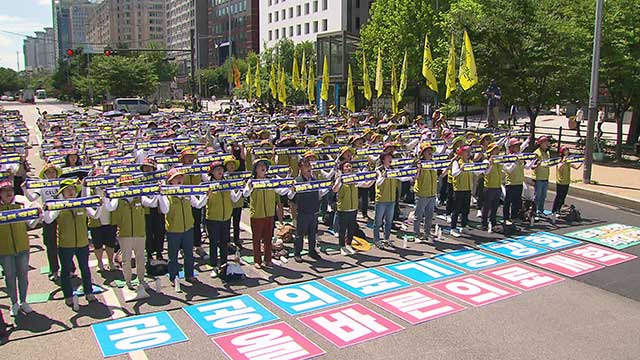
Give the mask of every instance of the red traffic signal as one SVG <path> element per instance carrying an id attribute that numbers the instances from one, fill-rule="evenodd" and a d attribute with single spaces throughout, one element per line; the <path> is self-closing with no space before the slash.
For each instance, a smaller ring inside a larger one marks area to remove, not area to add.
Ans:
<path id="1" fill-rule="evenodd" d="M 104 52 L 103 52 L 105 56 L 108 56 L 117 55 L 117 51 L 112 49 L 105 49 Z"/>
<path id="2" fill-rule="evenodd" d="M 67 49 L 66 51 L 66 55 L 69 56 L 73 56 L 75 53 L 73 49 Z"/>

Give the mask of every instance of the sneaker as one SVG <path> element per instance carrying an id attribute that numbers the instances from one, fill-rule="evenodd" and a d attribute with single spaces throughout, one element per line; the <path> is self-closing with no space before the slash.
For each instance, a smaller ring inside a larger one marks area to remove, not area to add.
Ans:
<path id="1" fill-rule="evenodd" d="M 141 287 L 146 290 L 151 288 L 151 287 L 146 281 L 142 281 L 141 280 L 139 288 L 140 287 Z"/>
<path id="2" fill-rule="evenodd" d="M 479 218 L 483 217 L 482 216 L 482 211 L 480 210 L 478 210 L 476 216 Z"/>
<path id="3" fill-rule="evenodd" d="M 69 298 L 65 298 L 65 300 L 64 300 L 66 305 L 70 307 L 74 306 L 73 305 L 73 298 L 71 297 L 67 297 Z"/>
<path id="4" fill-rule="evenodd" d="M 350 255 L 350 253 L 347 249 L 346 246 L 340 248 L 340 253 L 342 256 L 346 256 Z"/>
<path id="5" fill-rule="evenodd" d="M 131 281 L 127 281 L 126 284 L 127 288 L 130 290 L 134 290 L 135 288 L 132 283 Z"/>
<path id="6" fill-rule="evenodd" d="M 385 245 L 383 241 L 379 241 L 375 243 L 376 247 L 381 250 L 385 250 Z"/>
<path id="7" fill-rule="evenodd" d="M 352 255 L 356 254 L 355 248 L 354 250 L 351 245 L 346 245 L 346 248 L 348 252 L 349 252 L 351 256 Z"/>
<path id="8" fill-rule="evenodd" d="M 461 233 L 456 229 L 451 229 L 450 233 L 451 235 L 452 236 L 457 238 L 461 236 Z"/>
<path id="9" fill-rule="evenodd" d="M 311 251 L 313 252 L 309 252 L 309 257 L 310 257 L 315 260 L 321 260 L 322 258 L 320 254 L 316 251 Z M 349 248 L 348 245 L 347 248 Z"/>
<path id="10" fill-rule="evenodd" d="M 18 314 L 20 309 L 20 305 L 17 303 L 16 303 L 11 306 L 10 313 L 12 317 L 16 317 Z"/>
<path id="11" fill-rule="evenodd" d="M 260 263 L 255 263 L 254 266 L 256 269 L 261 269 L 262 267 Z"/>
<path id="12" fill-rule="evenodd" d="M 296 255 L 295 254 L 294 259 L 297 263 L 302 263 L 303 261 L 301 256 L 300 255 Z"/>
<path id="13" fill-rule="evenodd" d="M 330 228 L 326 231 L 333 236 L 338 236 L 338 233 L 332 229 Z"/>
<path id="14" fill-rule="evenodd" d="M 56 273 L 49 274 L 48 279 L 49 277 L 49 280 L 54 282 L 58 282 L 60 278 L 59 273 L 60 272 L 54 272 Z"/>
<path id="15" fill-rule="evenodd" d="M 551 222 L 554 226 L 556 223 L 556 213 L 552 213 L 551 216 Z"/>
<path id="16" fill-rule="evenodd" d="M 86 300 L 90 303 L 96 302 L 97 300 L 94 294 L 87 294 L 86 296 Z"/>
<path id="17" fill-rule="evenodd" d="M 492 233 L 493 231 L 493 226 L 490 222 L 488 225 L 487 231 L 488 233 Z"/>
<path id="18" fill-rule="evenodd" d="M 199 280 L 194 276 L 189 276 L 191 277 L 186 277 L 185 280 L 186 281 L 192 284 L 199 282 Z"/>
<path id="19" fill-rule="evenodd" d="M 211 270 L 210 275 L 211 276 L 209 277 L 214 278 L 218 276 L 218 272 L 216 268 L 215 267 Z"/>
<path id="20" fill-rule="evenodd" d="M 209 258 L 209 256 L 205 250 L 201 247 L 196 247 L 195 250 L 196 255 L 198 255 L 203 261 L 207 261 Z"/>
<path id="21" fill-rule="evenodd" d="M 142 299 L 142 298 L 146 298 L 150 296 L 146 291 L 144 287 L 143 286 L 139 286 L 137 290 L 137 298 Z"/>
<path id="22" fill-rule="evenodd" d="M 20 305 L 20 309 L 26 313 L 27 314 L 28 314 L 34 311 L 33 310 L 30 305 L 26 302 L 24 302 Z"/>

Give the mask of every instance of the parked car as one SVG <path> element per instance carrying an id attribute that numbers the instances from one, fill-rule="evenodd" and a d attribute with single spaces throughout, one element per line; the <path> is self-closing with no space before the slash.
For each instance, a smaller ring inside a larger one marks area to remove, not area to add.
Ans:
<path id="1" fill-rule="evenodd" d="M 114 100 L 114 110 L 131 113 L 135 113 L 147 115 L 150 114 L 150 110 L 151 106 L 146 100 L 137 98 L 118 98 Z"/>

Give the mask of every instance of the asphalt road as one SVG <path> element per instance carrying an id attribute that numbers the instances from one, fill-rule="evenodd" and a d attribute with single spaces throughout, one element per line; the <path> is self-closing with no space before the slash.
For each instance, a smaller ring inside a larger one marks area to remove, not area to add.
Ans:
<path id="1" fill-rule="evenodd" d="M 105 288 L 106 292 L 98 296 L 100 303 L 88 305 L 81 298 L 79 311 L 75 312 L 63 304 L 61 291 L 39 271 L 46 261 L 39 230 L 32 232 L 29 282 L 29 294 L 52 292 L 51 301 L 33 304 L 34 313 L 16 317 L 18 329 L 11 334 L 10 342 L 0 348 L 3 358 L 93 359 L 103 357 L 89 325 L 130 315 L 167 311 L 187 337 L 188 341 L 114 357 L 118 359 L 154 359 L 158 358 L 223 359 L 225 355 L 181 309 L 188 305 L 239 294 L 249 294 L 279 318 L 326 352 L 321 358 L 336 359 L 637 359 L 640 352 L 640 286 L 640 260 L 636 259 L 574 278 L 561 277 L 561 282 L 530 291 L 522 291 L 519 295 L 481 307 L 475 307 L 395 274 L 412 286 L 426 289 L 466 308 L 461 312 L 414 325 L 373 305 L 367 299 L 360 299 L 327 282 L 322 278 L 365 268 L 375 268 L 407 260 L 413 260 L 502 238 L 498 233 L 490 236 L 475 230 L 459 239 L 445 238 L 434 244 L 409 244 L 408 248 L 402 248 L 402 240 L 395 241 L 398 248 L 384 252 L 376 249 L 350 257 L 324 254 L 322 262 L 306 259 L 301 265 L 292 261 L 268 271 L 246 266 L 247 279 L 241 284 L 223 286 L 219 279 L 210 279 L 205 264 L 199 264 L 201 284 L 192 285 L 183 282 L 182 293 L 176 293 L 165 278 L 161 279 L 162 293 L 138 302 L 126 302 L 121 289 L 113 288 L 113 280 L 121 276 L 120 272 L 100 274 L 92 267 L 94 283 Z M 306 280 L 318 280 L 332 290 L 349 298 L 352 303 L 361 304 L 404 328 L 393 334 L 341 349 L 290 315 L 266 300 L 256 292 Z M 640 227 L 639 214 L 606 205 L 569 197 L 568 201 L 580 209 L 585 220 L 579 225 L 537 223 L 533 229 L 523 228 L 526 232 L 547 231 L 559 234 L 613 222 Z M 30 125 L 35 124 L 35 106 L 4 104 L 8 108 L 19 108 Z M 62 103 L 38 104 L 50 113 L 71 107 Z M 0 291 L 0 308 L 8 321 L 8 297 Z M 248 215 L 244 213 L 242 239 L 249 245 Z M 319 239 L 328 245 L 336 245 L 337 239 L 324 232 Z M 40 163 L 35 146 L 29 156 L 35 168 L 40 169 Z M 640 245 L 622 251 L 640 256 Z M 360 226 L 370 236 L 371 232 L 362 221 Z M 525 264 L 521 261 L 509 260 L 509 264 Z M 554 200 L 551 192 L 547 201 Z M 387 268 L 382 273 L 392 274 Z"/>

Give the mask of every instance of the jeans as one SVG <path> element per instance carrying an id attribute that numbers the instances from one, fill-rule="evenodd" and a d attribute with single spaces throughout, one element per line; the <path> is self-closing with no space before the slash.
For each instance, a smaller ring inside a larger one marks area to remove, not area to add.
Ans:
<path id="1" fill-rule="evenodd" d="M 424 231 L 425 237 L 429 235 L 432 223 L 432 219 L 435 207 L 436 200 L 435 196 L 429 197 L 425 197 L 417 196 L 413 222 L 413 230 L 416 237 L 420 235 L 420 225 L 424 219 Z"/>
<path id="2" fill-rule="evenodd" d="M 210 248 L 209 252 L 210 258 L 209 262 L 212 267 L 218 267 L 218 248 L 220 251 L 220 266 L 227 263 L 228 253 L 228 248 L 230 240 L 230 233 L 231 219 L 224 221 L 220 221 L 206 220 L 205 222 L 209 238 L 209 244 Z"/>
<path id="3" fill-rule="evenodd" d="M 338 211 L 337 213 L 340 220 L 341 225 L 339 229 L 339 236 L 338 238 L 340 247 L 344 247 L 346 245 L 351 245 L 355 232 L 357 225 L 356 219 L 357 211 Z"/>
<path id="4" fill-rule="evenodd" d="M 557 213 L 561 208 L 564 203 L 569 189 L 569 185 L 568 184 L 564 185 L 558 184 L 556 186 L 556 194 L 553 205 L 552 211 L 553 213 Z"/>
<path id="5" fill-rule="evenodd" d="M 535 196 L 534 201 L 537 213 L 541 215 L 544 211 L 544 207 L 548 188 L 548 180 L 535 180 Z"/>
<path id="6" fill-rule="evenodd" d="M 489 220 L 494 228 L 497 221 L 497 211 L 500 202 L 501 188 L 484 188 L 484 201 L 482 209 L 482 226 L 487 228 Z"/>
<path id="7" fill-rule="evenodd" d="M 242 208 L 233 208 L 232 216 L 233 226 L 233 242 L 237 247 L 241 247 L 242 243 L 240 239 L 240 224 L 241 220 Z"/>
<path id="8" fill-rule="evenodd" d="M 165 231 L 164 215 L 160 212 L 158 208 L 149 208 L 149 214 L 145 215 L 146 241 L 145 246 L 148 259 L 154 255 L 159 256 L 161 255 L 164 247 L 164 241 L 166 230 Z"/>
<path id="9" fill-rule="evenodd" d="M 369 193 L 370 189 L 368 188 L 358 188 L 359 206 L 361 213 L 363 217 L 367 217 L 368 213 L 369 201 Z"/>
<path id="10" fill-rule="evenodd" d="M 299 257 L 303 248 L 304 238 L 305 234 L 308 238 L 308 243 L 309 253 L 313 253 L 316 252 L 316 238 L 318 226 L 317 215 L 316 213 L 298 213 L 296 231 L 294 243 L 294 254 Z"/>
<path id="11" fill-rule="evenodd" d="M 43 242 L 46 248 L 47 257 L 50 271 L 51 275 L 57 273 L 60 269 L 58 257 L 57 234 L 57 222 L 55 221 L 49 224 L 43 223 Z"/>
<path id="12" fill-rule="evenodd" d="M 505 198 L 503 206 L 503 216 L 505 220 L 511 220 L 512 216 L 517 217 L 519 216 L 519 212 L 522 206 L 522 197 L 523 185 L 507 185 Z"/>
<path id="13" fill-rule="evenodd" d="M 484 184 L 484 175 L 480 175 L 482 176 L 478 176 L 478 177 L 475 188 L 475 193 L 477 201 L 477 207 L 478 209 L 482 209 L 484 204 L 485 199 Z"/>
<path id="14" fill-rule="evenodd" d="M 181 233 L 166 232 L 168 244 L 169 260 L 168 269 L 171 282 L 173 282 L 177 276 L 179 267 L 178 264 L 178 253 L 181 248 L 183 250 L 184 258 L 184 273 L 186 278 L 193 277 L 194 272 L 193 239 L 194 239 L 193 232 L 193 228 Z"/>
<path id="15" fill-rule="evenodd" d="M 453 188 L 453 184 L 449 183 L 447 179 L 446 188 L 446 215 L 452 215 L 455 202 L 454 196 L 455 196 Z"/>
<path id="16" fill-rule="evenodd" d="M 380 236 L 379 232 L 381 227 L 384 219 L 384 239 L 389 241 L 392 226 L 395 204 L 395 202 L 377 202 L 375 208 L 375 220 L 373 232 L 374 240 L 376 243 L 380 241 Z"/>
<path id="17" fill-rule="evenodd" d="M 464 228 L 467 224 L 470 207 L 471 191 L 455 191 L 454 198 L 454 205 L 451 218 L 451 228 L 454 229 L 457 227 L 458 221 L 458 217 L 461 217 L 461 224 Z"/>
<path id="18" fill-rule="evenodd" d="M 89 246 L 78 248 L 59 248 L 61 267 L 60 280 L 64 298 L 70 298 L 73 294 L 70 276 L 70 271 L 73 264 L 73 257 L 75 256 L 77 260 L 81 275 L 83 288 L 85 295 L 92 294 L 92 284 L 91 275 L 88 263 L 89 255 Z"/>
<path id="19" fill-rule="evenodd" d="M 29 250 L 26 250 L 13 255 L 8 255 L 0 256 L 0 264 L 2 265 L 5 275 L 5 282 L 8 294 L 11 300 L 12 304 L 18 303 L 18 287 L 19 289 L 19 299 L 21 303 L 26 302 L 27 297 L 28 281 L 29 259 Z"/>
<path id="20" fill-rule="evenodd" d="M 202 209 L 192 208 L 192 213 L 194 221 L 194 227 L 192 232 L 193 242 L 193 246 L 198 247 L 202 246 L 202 230 L 201 226 L 202 222 Z"/>

